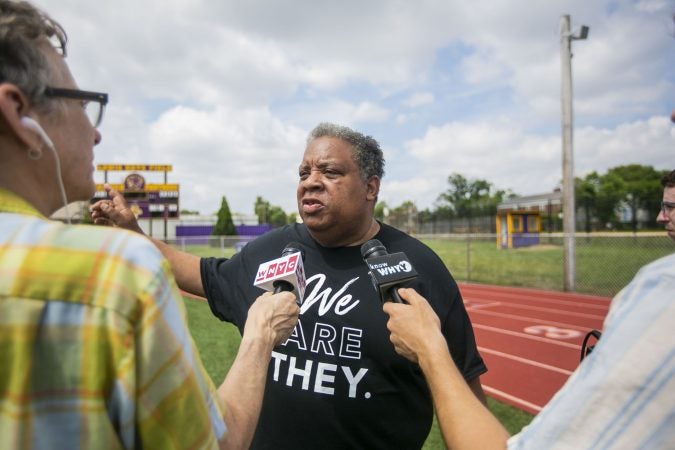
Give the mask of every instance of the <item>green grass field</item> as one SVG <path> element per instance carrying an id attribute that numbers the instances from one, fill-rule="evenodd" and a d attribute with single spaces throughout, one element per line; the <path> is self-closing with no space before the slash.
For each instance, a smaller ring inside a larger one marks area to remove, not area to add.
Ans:
<path id="1" fill-rule="evenodd" d="M 542 245 L 513 249 L 498 249 L 493 239 L 473 239 L 469 242 L 463 238 L 447 239 L 428 239 L 424 240 L 441 258 L 456 280 L 498 285 L 525 287 L 559 291 L 563 290 L 563 250 L 561 240 L 542 238 Z M 576 239 L 576 255 L 577 265 L 576 288 L 578 292 L 612 297 L 631 280 L 640 267 L 654 260 L 673 252 L 672 242 L 664 236 L 642 236 L 636 237 L 582 237 Z M 199 256 L 229 257 L 235 250 L 230 247 L 222 248 L 205 246 L 186 246 L 185 250 Z"/>
<path id="2" fill-rule="evenodd" d="M 428 245 L 440 256 L 457 281 L 466 281 L 507 286 L 516 286 L 558 291 L 563 290 L 563 249 L 559 242 L 515 249 L 498 249 L 493 240 L 474 240 L 470 242 L 444 239 L 424 240 Z M 577 263 L 576 292 L 607 296 L 613 296 L 629 283 L 640 267 L 654 260 L 671 253 L 675 250 L 671 242 L 665 236 L 636 238 L 630 237 L 615 238 L 597 237 L 576 239 L 576 257 Z"/>

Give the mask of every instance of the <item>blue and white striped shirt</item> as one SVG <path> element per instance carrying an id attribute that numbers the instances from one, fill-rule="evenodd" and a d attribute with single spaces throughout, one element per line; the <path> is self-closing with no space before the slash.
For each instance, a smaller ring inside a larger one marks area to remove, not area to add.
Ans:
<path id="1" fill-rule="evenodd" d="M 631 282 L 614 299 L 604 325 L 603 334 L 591 355 L 586 358 L 561 389 L 531 423 L 520 433 L 509 440 L 508 449 L 675 449 L 675 254 L 657 260 L 642 268 Z"/>

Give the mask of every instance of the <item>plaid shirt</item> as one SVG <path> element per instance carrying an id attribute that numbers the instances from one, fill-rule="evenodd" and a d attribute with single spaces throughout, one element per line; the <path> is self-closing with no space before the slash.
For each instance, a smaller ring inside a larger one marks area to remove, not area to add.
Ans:
<path id="1" fill-rule="evenodd" d="M 47 220 L 26 202 L 9 191 L 0 189 L 0 448 L 159 448 L 213 448 L 226 430 L 214 386 L 204 369 L 187 327 L 184 305 L 166 261 L 150 242 L 135 234 L 105 227 L 70 226 Z"/>

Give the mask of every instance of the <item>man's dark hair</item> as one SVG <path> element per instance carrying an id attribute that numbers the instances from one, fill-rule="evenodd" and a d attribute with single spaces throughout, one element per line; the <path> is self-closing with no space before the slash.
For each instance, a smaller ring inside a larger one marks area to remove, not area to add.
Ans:
<path id="1" fill-rule="evenodd" d="M 669 188 L 675 187 L 675 170 L 674 170 L 669 173 L 663 176 L 661 180 L 661 183 L 664 188 L 668 187 Z"/>
<path id="2" fill-rule="evenodd" d="M 307 140 L 307 144 L 316 139 L 322 137 L 332 137 L 340 139 L 352 145 L 353 149 L 353 157 L 359 168 L 364 181 L 373 176 L 377 176 L 381 179 L 384 175 L 384 168 L 385 162 L 383 157 L 383 153 L 378 142 L 371 137 L 358 132 L 344 126 L 324 122 L 316 126 L 310 133 Z"/>
<path id="3" fill-rule="evenodd" d="M 52 19 L 46 14 L 25 1 L 0 0 L 0 83 L 11 83 L 17 86 L 28 98 L 31 103 L 36 106 L 41 106 L 47 102 L 43 94 L 50 78 L 50 69 L 47 61 L 38 46 L 44 43 L 50 43 L 65 57 L 66 51 L 67 36 L 61 25 Z"/>

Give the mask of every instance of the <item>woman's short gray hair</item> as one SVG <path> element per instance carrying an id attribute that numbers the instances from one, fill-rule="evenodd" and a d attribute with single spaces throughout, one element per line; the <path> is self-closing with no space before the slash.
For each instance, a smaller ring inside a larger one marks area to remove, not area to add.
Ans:
<path id="1" fill-rule="evenodd" d="M 373 176 L 378 176 L 381 180 L 384 175 L 384 169 L 385 161 L 383 157 L 383 153 L 378 142 L 371 137 L 358 132 L 344 126 L 324 122 L 316 126 L 310 133 L 307 140 L 307 144 L 316 139 L 322 137 L 332 137 L 340 139 L 351 144 L 353 148 L 353 156 L 355 161 L 359 167 L 362 177 L 366 180 Z"/>
<path id="2" fill-rule="evenodd" d="M 27 96 L 33 106 L 43 105 L 47 99 L 43 95 L 50 79 L 50 70 L 48 62 L 40 50 L 39 45 L 43 40 L 49 42 L 65 57 L 66 51 L 67 36 L 61 25 L 52 19 L 46 14 L 27 2 L 23 1 L 0 0 L 0 83 L 13 83 Z"/>

